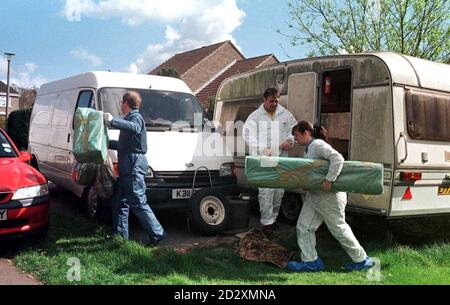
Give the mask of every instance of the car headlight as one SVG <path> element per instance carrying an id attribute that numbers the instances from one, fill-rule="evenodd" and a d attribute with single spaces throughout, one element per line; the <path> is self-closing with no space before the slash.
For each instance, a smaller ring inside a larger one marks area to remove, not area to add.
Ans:
<path id="1" fill-rule="evenodd" d="M 44 185 L 39 185 L 18 189 L 14 194 L 11 200 L 19 200 L 26 199 L 43 196 L 48 195 L 49 193 L 48 185 L 46 184 L 42 184 Z"/>
<path id="2" fill-rule="evenodd" d="M 220 176 L 234 176 L 234 163 L 226 163 L 221 165 L 219 173 L 220 173 Z"/>
<path id="3" fill-rule="evenodd" d="M 155 177 L 154 172 L 150 166 L 149 166 L 147 170 L 147 172 L 145 176 L 148 178 L 153 178 Z"/>

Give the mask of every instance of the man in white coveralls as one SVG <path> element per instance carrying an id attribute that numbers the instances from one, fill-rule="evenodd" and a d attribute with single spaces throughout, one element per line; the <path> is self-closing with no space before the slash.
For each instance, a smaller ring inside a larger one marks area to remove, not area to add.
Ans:
<path id="1" fill-rule="evenodd" d="M 294 145 L 294 139 L 291 133 L 292 128 L 297 124 L 295 117 L 285 108 L 278 103 L 278 99 L 280 95 L 278 88 L 272 87 L 265 90 L 264 95 L 264 103 L 246 119 L 243 129 L 243 138 L 249 147 L 251 156 L 287 156 L 288 149 Z M 259 203 L 261 216 L 260 221 L 263 227 L 264 233 L 269 236 L 272 234 L 279 211 L 284 193 L 284 189 L 279 189 L 259 188 Z"/>

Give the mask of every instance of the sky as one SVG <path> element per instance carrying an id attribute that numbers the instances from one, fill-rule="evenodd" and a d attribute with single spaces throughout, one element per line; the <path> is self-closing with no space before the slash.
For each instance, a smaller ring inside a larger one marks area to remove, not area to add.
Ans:
<path id="1" fill-rule="evenodd" d="M 11 83 L 28 88 L 54 80 L 89 71 L 103 71 L 108 70 L 120 72 L 146 73 L 177 53 L 227 40 L 231 40 L 247 58 L 267 54 L 273 54 L 281 61 L 305 57 L 307 52 L 302 46 L 292 47 L 288 38 L 277 33 L 275 29 L 288 30 L 287 23 L 289 19 L 287 0 L 38 0 L 0 0 L 0 80 L 6 82 L 7 62 L 3 53 L 10 52 L 15 53 L 11 66 Z"/>

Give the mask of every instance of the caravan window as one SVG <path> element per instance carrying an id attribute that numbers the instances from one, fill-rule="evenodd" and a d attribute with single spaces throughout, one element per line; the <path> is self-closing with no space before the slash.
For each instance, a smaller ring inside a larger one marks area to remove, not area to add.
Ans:
<path id="1" fill-rule="evenodd" d="M 405 95 L 407 118 L 407 123 L 408 133 L 411 138 L 421 140 L 450 141 L 450 95 L 417 91 L 413 90 L 407 90 Z"/>

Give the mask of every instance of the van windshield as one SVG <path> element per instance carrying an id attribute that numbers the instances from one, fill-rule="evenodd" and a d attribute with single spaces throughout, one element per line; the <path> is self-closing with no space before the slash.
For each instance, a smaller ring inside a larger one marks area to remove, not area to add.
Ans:
<path id="1" fill-rule="evenodd" d="M 142 98 L 142 103 L 140 111 L 145 121 L 147 127 L 172 127 L 176 126 L 181 127 L 193 127 L 197 125 L 203 126 L 206 116 L 203 109 L 195 97 L 191 94 L 176 92 L 138 89 L 112 88 L 105 88 L 100 90 L 100 98 L 101 109 L 105 112 L 109 112 L 115 117 L 121 116 L 121 109 L 120 105 L 123 95 L 130 90 L 138 92 Z"/>

